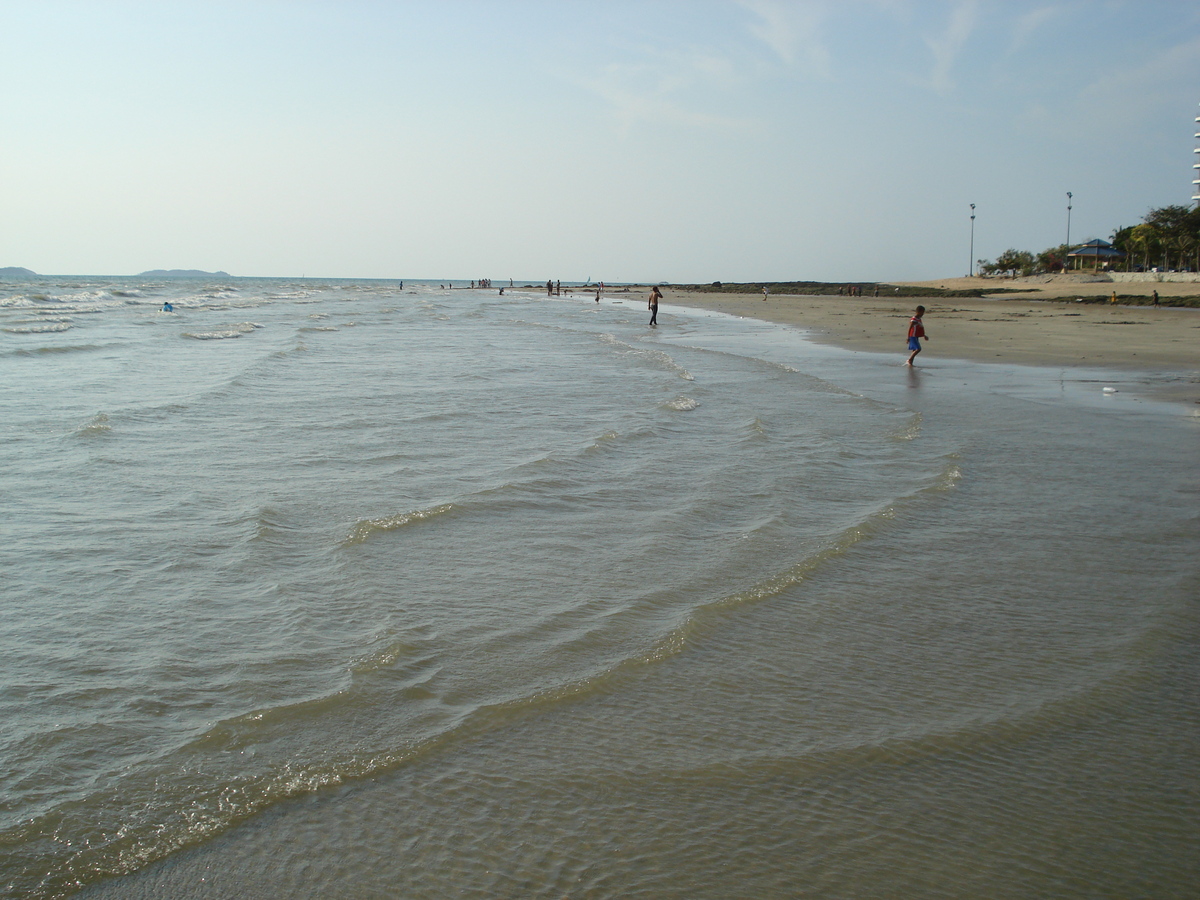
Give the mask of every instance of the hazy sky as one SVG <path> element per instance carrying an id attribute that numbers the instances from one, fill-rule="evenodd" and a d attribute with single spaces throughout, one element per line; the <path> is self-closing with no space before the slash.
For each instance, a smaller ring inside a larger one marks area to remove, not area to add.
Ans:
<path id="1" fill-rule="evenodd" d="M 151 268 L 223 269 L 240 275 L 709 281 L 912 279 L 966 274 L 970 261 L 969 203 L 977 203 L 974 258 L 993 258 L 1008 247 L 1037 251 L 1066 240 L 1066 191 L 1074 192 L 1070 237 L 1078 242 L 1136 222 L 1150 207 L 1190 202 L 1200 99 L 1200 2 L 922 2 L 901 0 L 624 2 L 617 0 L 378 2 L 108 2 L 0 1 L 3 215 L 0 219 L 0 262 L 54 274 L 130 274 Z"/>

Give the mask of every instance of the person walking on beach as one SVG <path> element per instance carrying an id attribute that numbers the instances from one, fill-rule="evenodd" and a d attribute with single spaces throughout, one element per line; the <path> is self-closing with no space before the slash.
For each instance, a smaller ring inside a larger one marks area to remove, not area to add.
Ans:
<path id="1" fill-rule="evenodd" d="M 917 305 L 915 315 L 911 318 L 908 334 L 908 349 L 911 351 L 905 364 L 913 367 L 915 356 L 921 352 L 920 338 L 928 339 L 924 329 L 922 318 L 926 308 L 922 305 Z"/>
<path id="2" fill-rule="evenodd" d="M 648 301 L 648 307 L 651 313 L 650 324 L 652 326 L 657 326 L 657 317 L 659 302 L 662 296 L 658 286 L 653 286 Z"/>
<path id="3" fill-rule="evenodd" d="M 1152 298 L 1154 308 L 1159 308 L 1160 306 L 1159 296 L 1157 290 L 1152 291 Z"/>

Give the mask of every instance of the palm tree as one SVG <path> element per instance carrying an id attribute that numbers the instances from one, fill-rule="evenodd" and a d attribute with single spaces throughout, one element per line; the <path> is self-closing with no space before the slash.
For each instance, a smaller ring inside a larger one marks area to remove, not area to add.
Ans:
<path id="1" fill-rule="evenodd" d="M 1115 248 L 1119 250 L 1124 254 L 1125 260 L 1125 271 L 1129 271 L 1133 254 L 1134 244 L 1131 238 L 1132 228 L 1126 226 L 1114 230 L 1111 236 L 1111 242 Z"/>
<path id="2" fill-rule="evenodd" d="M 1189 220 L 1191 211 L 1188 207 L 1180 205 L 1170 205 L 1164 207 L 1153 209 L 1145 216 L 1143 221 L 1155 227 L 1159 233 L 1160 243 L 1163 253 L 1163 269 L 1169 268 L 1169 254 L 1171 249 L 1180 250 L 1181 269 L 1183 251 L 1182 246 L 1186 241 L 1186 235 L 1189 230 Z"/>
<path id="3" fill-rule="evenodd" d="M 1158 243 L 1158 230 L 1152 225 L 1144 222 L 1132 228 L 1130 234 L 1130 240 L 1133 245 L 1141 248 L 1143 255 L 1143 269 L 1149 268 L 1150 249 Z"/>

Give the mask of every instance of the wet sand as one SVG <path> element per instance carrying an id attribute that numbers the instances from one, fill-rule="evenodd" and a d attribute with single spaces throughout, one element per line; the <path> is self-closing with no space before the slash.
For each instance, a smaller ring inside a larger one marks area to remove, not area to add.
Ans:
<path id="1" fill-rule="evenodd" d="M 1200 309 L 1080 303 L 1073 298 L 1109 293 L 1146 294 L 1157 288 L 1161 295 L 1183 296 L 1200 295 L 1200 284 L 1030 284 L 1030 294 L 983 298 L 914 298 L 772 295 L 764 301 L 761 295 L 694 292 L 664 288 L 664 313 L 673 305 L 707 309 L 808 329 L 811 339 L 853 350 L 896 354 L 900 362 L 904 357 L 908 322 L 918 302 L 927 307 L 924 322 L 929 338 L 916 364 L 951 359 L 1047 366 L 1071 366 L 1143 371 L 1153 376 L 1145 392 L 1158 398 L 1200 404 Z M 980 285 L 981 279 L 960 278 L 921 283 L 926 286 L 953 289 Z M 999 288 L 1025 287 L 1022 283 L 990 281 Z"/>

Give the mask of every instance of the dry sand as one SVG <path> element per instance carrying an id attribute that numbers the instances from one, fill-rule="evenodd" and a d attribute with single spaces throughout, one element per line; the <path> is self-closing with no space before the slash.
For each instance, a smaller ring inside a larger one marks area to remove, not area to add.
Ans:
<path id="1" fill-rule="evenodd" d="M 1012 279 L 998 278 L 960 277 L 918 282 L 890 282 L 894 284 L 954 290 L 1001 290 L 1006 292 L 997 296 L 1021 299 L 1073 299 L 1080 296 L 1087 297 L 1106 296 L 1115 290 L 1118 294 L 1148 297 L 1156 290 L 1163 297 L 1200 297 L 1200 281 L 1184 282 L 1165 282 L 1146 281 L 1136 282 L 1114 281 L 1104 275 L 1072 274 L 1068 275 L 1046 275 Z"/>
<path id="2" fill-rule="evenodd" d="M 958 278 L 919 283 L 927 287 L 954 289 L 984 286 L 1011 288 L 1029 286 L 1031 293 L 979 299 L 911 298 L 771 295 L 765 302 L 761 295 L 693 292 L 664 288 L 664 312 L 672 305 L 713 310 L 806 328 L 813 339 L 850 349 L 904 355 L 908 322 L 918 302 L 928 308 L 923 320 L 929 337 L 917 365 L 935 359 L 958 359 L 1062 367 L 1112 368 L 1147 373 L 1145 393 L 1158 398 L 1200 404 L 1200 309 L 1077 303 L 1073 297 L 1118 293 L 1149 295 L 1156 287 L 1163 296 L 1200 296 L 1200 284 L 1025 283 L 1006 281 Z"/>

